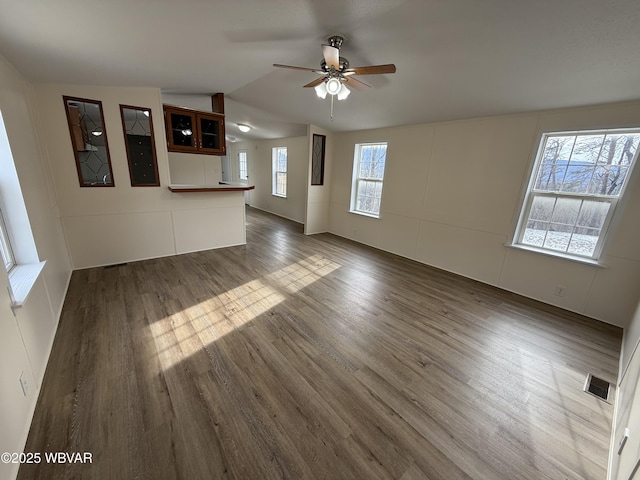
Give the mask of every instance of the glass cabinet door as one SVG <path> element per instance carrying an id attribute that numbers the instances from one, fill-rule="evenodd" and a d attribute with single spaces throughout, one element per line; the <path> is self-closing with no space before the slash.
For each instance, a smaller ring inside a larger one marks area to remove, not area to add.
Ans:
<path id="1" fill-rule="evenodd" d="M 195 151 L 197 148 L 195 133 L 195 123 L 194 121 L 195 115 L 188 112 L 180 111 L 173 111 L 167 108 L 167 121 L 169 129 L 168 142 L 169 140 L 169 146 L 178 151 Z"/>
<path id="2" fill-rule="evenodd" d="M 224 154 L 224 127 L 223 120 L 220 116 L 214 115 L 208 115 L 198 114 L 198 122 L 200 142 L 199 148 L 203 153 Z"/>
<path id="3" fill-rule="evenodd" d="M 219 122 L 215 119 L 204 118 L 200 117 L 200 129 L 202 137 L 202 143 L 201 147 L 205 149 L 219 149 L 220 145 L 219 130 Z"/>

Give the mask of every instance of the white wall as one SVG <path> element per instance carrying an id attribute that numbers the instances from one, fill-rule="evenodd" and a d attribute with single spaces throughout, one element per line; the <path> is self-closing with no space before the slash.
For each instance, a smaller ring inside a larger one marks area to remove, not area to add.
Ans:
<path id="1" fill-rule="evenodd" d="M 170 179 L 171 184 L 186 184 L 217 185 L 222 179 L 221 164 L 221 160 L 220 156 L 183 153 L 179 152 L 168 152 Z"/>
<path id="2" fill-rule="evenodd" d="M 138 260 L 245 243 L 244 208 L 242 192 L 206 193 L 173 193 L 169 191 L 169 164 L 160 91 L 154 88 L 93 87 L 70 85 L 36 85 L 35 96 L 43 127 L 43 138 L 48 151 L 65 234 L 74 269 Z M 63 95 L 103 101 L 103 110 L 115 184 L 115 188 L 80 188 L 62 100 Z M 120 103 L 149 108 L 152 114 L 161 187 L 131 187 L 119 107 Z M 193 157 L 201 157 L 194 161 L 212 166 L 216 160 L 219 173 L 219 157 L 177 154 L 172 157 L 177 162 L 193 162 Z M 192 183 L 179 181 L 187 178 L 171 178 L 172 183 Z"/>
<path id="3" fill-rule="evenodd" d="M 609 459 L 609 480 L 627 480 L 636 463 L 640 461 L 640 352 L 638 345 L 640 338 L 640 302 L 629 326 L 624 333 L 622 354 L 620 361 L 620 370 L 611 444 Z M 630 429 L 630 434 L 622 453 L 618 456 L 618 447 L 627 427 Z"/>
<path id="4" fill-rule="evenodd" d="M 305 223 L 305 211 L 307 200 L 307 184 L 309 151 L 307 136 L 280 139 L 235 143 L 233 147 L 236 152 L 240 149 L 246 149 L 248 153 L 249 171 L 249 183 L 256 185 L 251 194 L 250 206 L 302 223 Z M 272 147 L 287 146 L 288 163 L 287 180 L 287 198 L 272 196 Z"/>
<path id="5" fill-rule="evenodd" d="M 512 236 L 523 194 L 542 132 L 582 129 L 640 126 L 640 102 L 627 103 L 515 115 L 335 134 L 334 139 L 330 225 L 330 232 L 391 252 L 620 326 L 625 326 L 632 317 L 640 294 L 640 214 L 640 175 L 635 175 L 629 187 L 623 210 L 604 255 L 606 269 L 506 247 Z M 349 213 L 354 144 L 358 143 L 388 141 L 388 150 L 380 220 Z M 567 287 L 564 298 L 554 295 L 557 284 Z"/>
<path id="6" fill-rule="evenodd" d="M 10 144 L 21 193 L 33 236 L 37 258 L 48 261 L 24 306 L 13 313 L 10 307 L 11 301 L 7 290 L 8 277 L 4 269 L 0 274 L 0 452 L 21 452 L 25 444 L 29 428 L 71 273 L 70 265 L 60 223 L 58 206 L 50 180 L 51 173 L 47 164 L 46 153 L 41 147 L 38 131 L 42 126 L 38 119 L 32 99 L 31 86 L 0 56 L 0 106 Z M 0 478 L 14 478 L 19 465 L 0 463 Z M 25 398 L 19 383 L 19 379 L 22 371 L 30 387 Z"/>
<path id="7" fill-rule="evenodd" d="M 329 229 L 329 219 L 331 200 L 331 179 L 333 156 L 333 133 L 322 129 L 314 125 L 309 125 L 308 132 L 308 159 L 309 163 L 308 168 L 307 183 L 308 187 L 305 220 L 305 234 L 311 234 L 327 232 Z M 325 152 L 324 181 L 323 185 L 311 185 L 312 171 L 312 160 L 313 138 L 313 134 L 326 135 Z"/>

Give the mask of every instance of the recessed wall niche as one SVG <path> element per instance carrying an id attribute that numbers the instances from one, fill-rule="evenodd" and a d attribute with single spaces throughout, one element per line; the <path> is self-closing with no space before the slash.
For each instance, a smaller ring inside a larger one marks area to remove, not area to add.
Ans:
<path id="1" fill-rule="evenodd" d="M 80 187 L 113 187 L 114 183 L 109 152 L 107 137 L 101 101 L 73 97 L 63 96 L 71 140 L 73 148 Z"/>
<path id="2" fill-rule="evenodd" d="M 120 106 L 131 183 L 132 187 L 151 186 L 160 186 L 151 111 L 149 108 L 124 105 Z"/>
<path id="3" fill-rule="evenodd" d="M 325 135 L 313 134 L 312 141 L 312 162 L 311 185 L 323 185 L 324 181 L 324 171 L 325 155 L 326 137 Z"/>

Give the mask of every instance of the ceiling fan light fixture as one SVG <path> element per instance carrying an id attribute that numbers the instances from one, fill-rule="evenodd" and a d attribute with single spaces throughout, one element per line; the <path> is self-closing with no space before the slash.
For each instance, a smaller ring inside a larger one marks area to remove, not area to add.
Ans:
<path id="1" fill-rule="evenodd" d="M 338 78 L 335 77 L 331 77 L 326 83 L 326 88 L 327 92 L 331 95 L 335 95 L 339 93 L 341 89 L 342 85 L 342 84 Z"/>
<path id="2" fill-rule="evenodd" d="M 245 124 L 237 124 L 238 127 L 241 132 L 246 133 L 250 131 L 251 129 L 251 127 Z"/>
<path id="3" fill-rule="evenodd" d="M 324 99 L 326 98 L 327 94 L 327 90 L 326 86 L 324 82 L 322 82 L 314 88 L 316 93 L 319 98 Z"/>
<path id="4" fill-rule="evenodd" d="M 350 94 L 350 90 L 345 86 L 347 85 L 342 84 L 340 90 L 337 95 L 338 99 L 338 100 L 342 100 L 346 99 L 349 95 Z"/>

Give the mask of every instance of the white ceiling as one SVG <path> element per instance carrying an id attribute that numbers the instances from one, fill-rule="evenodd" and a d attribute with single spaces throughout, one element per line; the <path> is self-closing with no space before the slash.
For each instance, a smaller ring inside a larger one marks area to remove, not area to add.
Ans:
<path id="1" fill-rule="evenodd" d="M 336 132 L 636 99 L 640 99 L 640 1 L 634 0 L 222 0 L 0 0 L 0 53 L 32 82 L 161 87 L 165 101 L 210 110 L 210 93 L 225 92 L 228 134 L 241 138 L 272 138 L 305 134 L 308 122 Z M 317 99 L 313 90 L 301 86 L 317 77 L 314 73 L 272 68 L 273 63 L 318 67 L 322 58 L 320 45 L 336 32 L 347 38 L 340 53 L 354 66 L 395 63 L 397 74 L 357 77 L 373 86 L 369 91 L 354 91 L 347 100 L 336 103 L 333 123 L 329 117 L 330 101 Z M 245 123 L 255 127 L 249 135 L 240 133 L 234 123 Z"/>

